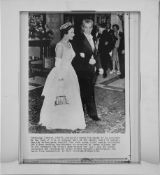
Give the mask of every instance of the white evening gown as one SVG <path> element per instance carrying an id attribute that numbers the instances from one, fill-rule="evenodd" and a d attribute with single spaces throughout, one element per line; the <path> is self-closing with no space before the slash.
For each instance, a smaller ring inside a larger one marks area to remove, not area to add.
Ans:
<path id="1" fill-rule="evenodd" d="M 66 47 L 63 43 L 60 42 L 56 45 L 62 45 L 63 49 L 62 59 L 55 61 L 61 61 L 61 63 L 59 67 L 54 67 L 49 74 L 46 80 L 42 95 L 45 96 L 43 104 L 41 109 L 40 116 L 40 121 L 39 123 L 49 129 L 85 129 L 86 126 L 82 104 L 80 96 L 80 90 L 77 76 L 74 69 L 71 64 L 73 57 L 74 59 L 75 53 L 73 50 L 72 45 L 70 48 Z M 55 100 L 58 95 L 63 95 L 67 96 L 68 104 L 55 105 Z M 59 81 L 58 78 L 60 74 L 63 79 L 63 81 Z"/>

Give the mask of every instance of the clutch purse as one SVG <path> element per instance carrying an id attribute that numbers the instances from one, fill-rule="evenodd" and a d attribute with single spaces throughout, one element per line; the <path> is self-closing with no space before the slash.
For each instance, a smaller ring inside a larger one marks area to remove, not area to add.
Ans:
<path id="1" fill-rule="evenodd" d="M 60 105 L 70 104 L 69 103 L 67 97 L 64 95 L 60 96 L 57 96 L 55 102 L 55 106 Z"/>
<path id="2" fill-rule="evenodd" d="M 55 101 L 55 106 L 60 105 L 64 105 L 69 104 L 69 101 L 65 93 L 64 80 L 62 77 L 61 79 L 59 79 L 57 83 L 58 83 L 57 92 L 56 98 Z"/>

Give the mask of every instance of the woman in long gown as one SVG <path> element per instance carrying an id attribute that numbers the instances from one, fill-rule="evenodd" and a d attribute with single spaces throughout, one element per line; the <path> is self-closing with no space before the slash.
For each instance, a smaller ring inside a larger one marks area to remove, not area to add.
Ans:
<path id="1" fill-rule="evenodd" d="M 120 69 L 120 65 L 119 61 L 118 50 L 120 42 L 119 30 L 119 26 L 116 24 L 115 24 L 112 26 L 114 33 L 115 44 L 114 47 L 112 51 L 112 58 L 113 70 L 110 72 L 113 73 L 117 73 L 117 75 L 120 75 L 121 74 Z M 116 72 L 116 68 L 117 68 L 117 72 Z"/>
<path id="2" fill-rule="evenodd" d="M 55 49 L 56 55 L 55 67 L 51 71 L 48 76 L 46 80 L 42 95 L 45 96 L 43 104 L 41 109 L 40 116 L 40 120 L 39 124 L 46 126 L 47 129 L 69 129 L 73 130 L 78 129 L 85 129 L 86 126 L 82 104 L 80 96 L 80 90 L 77 76 L 74 69 L 71 64 L 72 60 L 75 56 L 75 53 L 69 40 L 72 40 L 74 36 L 74 29 L 71 23 L 69 22 L 64 24 L 60 27 L 61 35 L 62 33 L 62 38 L 60 42 L 58 42 Z"/>

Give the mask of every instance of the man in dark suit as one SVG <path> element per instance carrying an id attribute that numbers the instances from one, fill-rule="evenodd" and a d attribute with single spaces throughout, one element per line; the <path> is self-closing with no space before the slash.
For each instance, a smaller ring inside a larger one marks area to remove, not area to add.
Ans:
<path id="1" fill-rule="evenodd" d="M 107 22 L 106 27 L 106 28 L 101 35 L 101 36 L 99 40 L 98 50 L 100 57 L 102 65 L 102 67 L 104 71 L 103 78 L 107 77 L 107 73 L 108 67 L 111 71 L 112 69 L 112 63 L 110 53 L 112 50 L 114 46 L 115 42 L 114 37 L 113 30 L 111 30 L 111 24 Z M 105 24 L 100 24 L 100 29 L 101 27 L 104 28 L 105 26 Z"/>
<path id="2" fill-rule="evenodd" d="M 93 38 L 91 34 L 93 27 L 93 21 L 89 19 L 86 19 L 82 21 L 82 33 L 78 35 L 80 36 L 75 36 L 75 38 L 73 41 L 73 47 L 76 53 L 76 57 L 73 60 L 72 64 L 77 74 L 80 86 L 81 96 L 83 107 L 86 108 L 87 114 L 88 112 L 89 117 L 96 121 L 100 120 L 98 117 L 96 108 L 95 99 L 94 88 L 96 73 L 96 69 L 100 71 L 100 75 L 101 74 L 103 73 L 103 69 L 101 67 L 100 62 L 97 56 L 97 53 L 95 45 Z"/>

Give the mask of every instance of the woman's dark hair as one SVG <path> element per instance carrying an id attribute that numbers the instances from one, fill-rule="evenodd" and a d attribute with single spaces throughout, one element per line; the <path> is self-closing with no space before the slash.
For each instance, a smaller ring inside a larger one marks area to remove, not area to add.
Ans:
<path id="1" fill-rule="evenodd" d="M 113 27 L 111 28 L 116 27 L 118 31 L 119 29 L 119 25 L 115 24 L 111 26 Z"/>
<path id="2" fill-rule="evenodd" d="M 60 30 L 61 37 L 62 37 L 66 34 L 68 34 L 68 31 L 72 28 L 74 28 L 74 26 L 72 25 L 69 26 L 65 28 L 61 29 Z"/>

